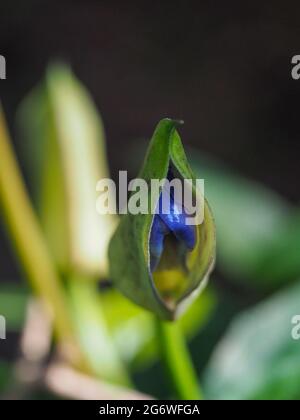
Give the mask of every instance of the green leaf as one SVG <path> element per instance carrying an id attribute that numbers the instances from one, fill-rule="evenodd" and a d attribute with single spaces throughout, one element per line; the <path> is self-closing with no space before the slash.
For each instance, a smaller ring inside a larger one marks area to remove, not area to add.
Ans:
<path id="1" fill-rule="evenodd" d="M 23 137 L 25 159 L 28 177 L 34 194 L 35 202 L 50 249 L 61 271 L 67 273 L 75 271 L 94 276 L 107 275 L 107 246 L 116 223 L 112 215 L 99 215 L 96 211 L 96 185 L 98 180 L 108 176 L 103 125 L 90 96 L 66 65 L 57 65 L 49 66 L 44 82 L 36 88 L 23 102 L 18 115 L 20 131 Z"/>
<path id="2" fill-rule="evenodd" d="M 194 150 L 191 154 L 192 165 L 197 175 L 201 175 L 205 180 L 205 194 L 213 208 L 218 232 L 218 263 L 223 271 L 232 278 L 256 281 L 256 285 L 262 288 L 285 282 L 287 278 L 299 272 L 299 263 L 290 251 L 296 244 L 297 237 L 289 234 L 290 219 L 293 215 L 292 208 L 278 195 L 265 187 L 232 172 L 227 167 L 212 160 L 201 158 Z M 284 259 L 283 267 L 290 271 L 285 272 L 279 268 Z M 280 247 L 282 252 L 280 256 L 279 246 L 281 237 L 285 238 Z M 273 262 L 280 271 L 280 276 L 272 266 Z M 290 245 L 286 243 L 291 239 Z"/>
<path id="3" fill-rule="evenodd" d="M 81 347 L 95 375 L 110 382 L 117 383 L 128 386 L 130 383 L 125 367 L 122 362 L 109 330 L 107 324 L 103 311 L 101 301 L 97 292 L 97 286 L 91 282 L 86 282 L 81 278 L 73 278 L 69 282 L 69 292 L 71 308 L 76 332 L 81 344 Z"/>
<path id="4" fill-rule="evenodd" d="M 197 243 L 193 251 L 185 255 L 187 270 L 183 269 L 178 260 L 169 265 L 167 269 L 157 270 L 152 274 L 150 269 L 149 244 L 149 239 L 154 216 L 150 211 L 146 214 L 138 214 L 134 215 L 129 213 L 123 216 L 109 247 L 110 268 L 111 276 L 116 286 L 131 300 L 145 308 L 154 312 L 164 319 L 172 320 L 182 312 L 187 304 L 191 302 L 205 285 L 209 274 L 212 268 L 215 256 L 215 235 L 214 224 L 211 212 L 205 200 L 204 209 L 204 222 L 197 226 Z M 139 177 L 146 181 L 149 187 L 153 179 L 163 180 L 167 178 L 168 170 L 173 167 L 178 178 L 196 180 L 188 164 L 179 135 L 176 130 L 178 122 L 167 119 L 163 119 L 158 125 L 153 136 Z M 158 203 L 159 191 L 154 198 L 154 203 Z M 151 202 L 151 191 L 148 191 L 148 202 Z M 193 194 L 197 193 L 193 185 Z"/>
<path id="5" fill-rule="evenodd" d="M 282 220 L 280 225 L 274 232 L 272 238 L 265 249 L 257 268 L 257 272 L 256 276 L 263 279 L 264 283 L 274 285 L 279 285 L 285 282 L 299 278 L 300 274 L 300 260 L 299 256 L 300 242 L 300 214 L 299 210 L 294 211 L 289 216 Z"/>
<path id="6" fill-rule="evenodd" d="M 278 294 L 240 315 L 235 319 L 222 340 L 217 347 L 210 361 L 205 374 L 205 387 L 207 396 L 214 399 L 300 399 L 300 341 L 292 339 L 292 318 L 300 313 L 299 301 L 300 289 L 300 283 Z"/>
<path id="7" fill-rule="evenodd" d="M 13 372 L 13 367 L 12 365 L 1 360 L 0 361 L 0 391 L 3 392 L 11 385 L 12 381 Z"/>
<path id="8" fill-rule="evenodd" d="M 28 300 L 28 294 L 26 290 L 18 285 L 18 286 L 9 285 L 4 283 L 0 288 L 0 315 L 4 316 L 6 320 L 6 325 L 7 329 L 11 330 L 20 331 L 24 323 L 26 307 Z"/>

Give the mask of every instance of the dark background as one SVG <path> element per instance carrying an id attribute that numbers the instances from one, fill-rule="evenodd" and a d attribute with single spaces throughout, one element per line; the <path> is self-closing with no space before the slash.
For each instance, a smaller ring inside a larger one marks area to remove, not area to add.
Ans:
<path id="1" fill-rule="evenodd" d="M 150 136 L 157 121 L 166 116 L 185 119 L 185 125 L 181 131 L 186 143 L 220 159 L 241 174 L 254 179 L 272 188 L 294 203 L 299 203 L 299 112 L 300 82 L 291 78 L 291 57 L 300 53 L 300 2 L 258 2 L 174 1 L 170 2 L 140 1 L 25 1 L 19 2 L 0 0 L 0 53 L 7 59 L 7 80 L 0 81 L 1 99 L 9 121 L 11 130 L 15 133 L 14 120 L 17 107 L 23 97 L 43 76 L 47 64 L 54 58 L 62 58 L 70 62 L 76 74 L 91 92 L 102 115 L 107 133 L 109 158 L 113 174 L 128 166 L 127 150 L 134 141 Z M 1 277 L 13 282 L 19 275 L 7 242 L 1 230 L 0 245 Z M 14 140 L 18 152 L 18 138 L 15 134 Z"/>

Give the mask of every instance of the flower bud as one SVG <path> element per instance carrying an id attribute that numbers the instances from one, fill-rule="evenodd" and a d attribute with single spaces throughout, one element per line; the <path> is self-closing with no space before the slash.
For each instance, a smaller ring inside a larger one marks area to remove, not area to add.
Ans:
<path id="1" fill-rule="evenodd" d="M 128 298 L 145 308 L 152 311 L 163 319 L 174 320 L 200 292 L 206 284 L 215 259 L 215 227 L 211 211 L 203 195 L 197 190 L 195 178 L 190 168 L 179 136 L 176 130 L 179 122 L 164 118 L 158 125 L 152 138 L 139 178 L 145 180 L 148 186 L 148 200 L 150 204 L 148 213 L 143 212 L 136 214 L 128 213 L 123 216 L 110 244 L 109 251 L 110 269 L 111 277 L 115 284 Z M 192 219 L 191 207 L 170 188 L 165 188 L 165 184 L 174 180 L 179 181 L 190 188 L 192 198 L 198 205 L 203 207 L 202 218 Z M 157 191 L 153 191 L 153 180 L 158 180 L 162 187 Z M 166 212 L 164 205 L 168 200 L 169 204 Z M 190 223 L 195 219 L 198 223 Z"/>

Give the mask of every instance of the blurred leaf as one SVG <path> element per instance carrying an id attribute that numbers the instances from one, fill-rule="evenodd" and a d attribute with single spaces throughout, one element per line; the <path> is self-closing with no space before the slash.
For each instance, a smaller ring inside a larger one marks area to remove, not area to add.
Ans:
<path id="1" fill-rule="evenodd" d="M 10 240 L 20 264 L 24 271 L 31 286 L 36 293 L 40 295 L 47 309 L 51 310 L 55 316 L 55 321 L 54 326 L 57 338 L 68 343 L 69 347 L 75 350 L 76 344 L 76 338 L 73 336 L 72 325 L 65 303 L 65 297 L 58 277 L 34 211 L 27 193 L 26 187 L 15 155 L 2 108 L 0 103 L 0 153 L 1 157 L 0 174 L 0 202 L 3 220 Z M 81 358 L 80 352 L 76 351 L 76 355 L 72 352 L 74 362 L 81 366 L 84 362 Z"/>
<path id="2" fill-rule="evenodd" d="M 292 340 L 291 331 L 293 326 L 291 322 L 293 316 L 300 313 L 299 299 L 300 293 L 300 283 L 267 300 L 237 317 L 217 347 L 211 359 L 205 374 L 206 395 L 210 398 L 217 399 L 300 399 L 300 341 Z"/>
<path id="3" fill-rule="evenodd" d="M 287 280 L 292 280 L 298 278 L 300 274 L 300 260 L 299 256 L 300 244 L 300 211 L 298 210 L 284 220 L 274 233 L 274 236 L 270 242 L 257 269 L 257 275 L 264 279 L 264 282 L 268 282 L 271 284 L 281 284 Z"/>
<path id="4" fill-rule="evenodd" d="M 99 377 L 108 381 L 125 385 L 129 385 L 129 379 L 113 342 L 104 317 L 101 303 L 98 298 L 96 285 L 88 283 L 79 278 L 73 278 L 69 283 L 69 287 L 72 311 L 78 336 L 80 340 L 82 348 L 89 361 L 94 373 Z"/>
<path id="5" fill-rule="evenodd" d="M 4 316 L 6 320 L 7 329 L 17 331 L 21 329 L 24 323 L 26 307 L 28 299 L 27 291 L 23 288 L 19 286 L 14 286 L 2 283 L 0 287 L 0 314 Z"/>
<path id="6" fill-rule="evenodd" d="M 300 275 L 299 259 L 295 258 L 295 252 L 290 252 L 295 246 L 300 247 L 300 235 L 295 235 L 287 228 L 294 210 L 278 195 L 259 184 L 232 173 L 225 167 L 210 160 L 197 157 L 197 153 L 193 151 L 191 161 L 197 176 L 205 179 L 205 193 L 213 209 L 216 221 L 217 229 L 218 262 L 221 267 L 230 277 L 256 280 L 259 287 L 272 286 L 276 283 L 285 282 L 289 274 Z M 280 270 L 280 277 L 272 267 L 273 261 Z M 282 234 L 285 241 L 278 247 Z M 282 263 L 282 269 L 279 268 Z"/>
<path id="7" fill-rule="evenodd" d="M 117 346 L 119 353 L 126 362 L 130 364 L 132 368 L 137 369 L 148 364 L 158 357 L 158 350 L 156 341 L 155 328 L 152 314 L 142 309 L 130 301 L 118 292 L 114 290 L 109 290 L 102 294 L 100 303 L 110 330 Z M 210 318 L 214 310 L 216 303 L 216 297 L 212 290 L 208 288 L 195 301 L 178 321 L 187 338 L 192 338 L 206 323 Z"/>
<path id="8" fill-rule="evenodd" d="M 19 113 L 19 124 L 26 155 L 28 177 L 33 186 L 35 199 L 42 225 L 52 252 L 59 266 L 64 272 L 77 271 L 93 275 L 107 275 L 107 262 L 106 253 L 108 241 L 114 228 L 115 220 L 111 215 L 99 216 L 96 211 L 96 184 L 98 180 L 108 176 L 108 169 L 106 160 L 105 139 L 102 122 L 88 93 L 67 67 L 62 65 L 55 65 L 48 68 L 46 80 L 29 95 L 21 105 Z"/>
<path id="9" fill-rule="evenodd" d="M 0 361 L 0 392 L 1 392 L 5 391 L 6 387 L 10 384 L 12 377 L 12 366 L 8 363 L 1 360 Z"/>

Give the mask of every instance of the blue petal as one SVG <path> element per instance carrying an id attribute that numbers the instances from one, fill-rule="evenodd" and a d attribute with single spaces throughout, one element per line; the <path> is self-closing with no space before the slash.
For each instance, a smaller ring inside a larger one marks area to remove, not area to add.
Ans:
<path id="1" fill-rule="evenodd" d="M 152 226 L 150 238 L 150 267 L 152 272 L 158 264 L 163 251 L 163 246 L 164 238 L 170 231 L 162 220 L 159 215 L 155 215 Z"/>
<path id="2" fill-rule="evenodd" d="M 186 219 L 188 216 L 182 206 L 174 202 L 174 198 L 171 194 L 170 199 L 170 212 L 167 214 L 162 212 L 162 193 L 159 199 L 158 206 L 159 212 L 154 217 L 150 238 L 150 267 L 152 272 L 157 267 L 163 251 L 164 241 L 165 236 L 170 233 L 173 233 L 180 243 L 183 243 L 190 251 L 194 248 L 196 241 L 196 233 L 195 226 L 186 224 Z"/>
<path id="3" fill-rule="evenodd" d="M 182 206 L 174 202 L 172 195 L 170 198 L 170 213 L 166 214 L 160 211 L 160 216 L 161 218 L 167 226 L 173 233 L 177 239 L 185 244 L 187 248 L 191 250 L 194 248 L 196 241 L 196 235 L 195 226 L 186 224 L 186 220 L 188 216 Z M 162 194 L 159 200 L 161 201 Z"/>

